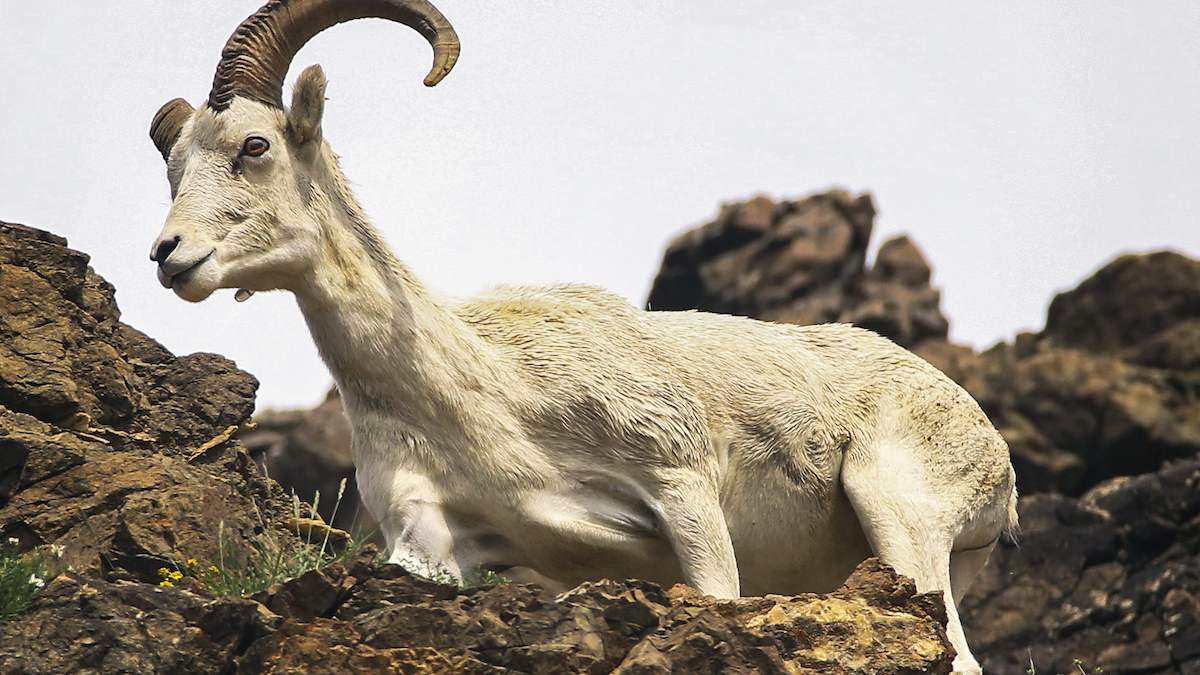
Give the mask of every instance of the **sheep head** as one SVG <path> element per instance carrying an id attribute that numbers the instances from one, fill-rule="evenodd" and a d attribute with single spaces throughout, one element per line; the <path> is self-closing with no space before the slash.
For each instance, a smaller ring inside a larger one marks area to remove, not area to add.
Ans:
<path id="1" fill-rule="evenodd" d="M 282 83 L 295 53 L 314 35 L 340 22 L 369 17 L 390 19 L 414 28 L 434 46 L 434 64 L 424 83 L 432 87 L 448 73 L 457 59 L 459 43 L 452 27 L 435 7 L 424 0 L 272 0 L 240 25 L 225 45 L 207 102 L 196 110 L 181 98 L 168 102 L 155 114 L 149 134 L 166 161 L 173 202 L 166 224 L 150 251 L 161 283 L 186 300 L 199 302 L 221 287 L 250 290 L 294 289 L 321 248 L 319 221 L 337 207 L 331 183 L 343 181 L 321 132 L 326 81 L 319 66 L 308 67 L 296 82 L 291 107 L 283 108 Z"/>

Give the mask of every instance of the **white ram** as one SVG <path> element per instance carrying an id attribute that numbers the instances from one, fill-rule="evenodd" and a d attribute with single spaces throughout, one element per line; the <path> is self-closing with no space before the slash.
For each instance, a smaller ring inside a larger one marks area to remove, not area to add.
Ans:
<path id="1" fill-rule="evenodd" d="M 435 64 L 425 84 L 434 85 L 452 68 L 458 52 L 457 36 L 440 12 L 423 0 L 273 0 L 239 27 L 225 47 L 208 101 L 197 110 L 178 98 L 162 107 L 150 133 L 166 161 L 174 205 L 152 250 L 160 281 L 185 300 L 201 301 L 220 288 L 292 291 L 342 395 L 352 427 L 360 490 L 391 548 L 390 558 L 425 572 L 526 567 L 566 584 L 604 577 L 639 577 L 668 585 L 680 580 L 714 596 L 833 590 L 864 557 L 876 554 L 928 590 L 945 592 L 958 672 L 980 672 L 965 640 L 955 606 L 1003 531 L 1016 524 L 1014 478 L 1006 445 L 974 401 L 936 368 L 871 332 L 843 325 L 800 327 L 697 312 L 644 312 L 605 290 L 580 285 L 498 289 L 467 301 L 443 298 L 419 282 L 368 223 L 321 132 L 326 80 L 317 65 L 300 75 L 290 109 L 282 103 L 282 82 L 294 54 L 311 36 L 339 22 L 362 17 L 384 17 L 416 28 L 434 46 Z"/>

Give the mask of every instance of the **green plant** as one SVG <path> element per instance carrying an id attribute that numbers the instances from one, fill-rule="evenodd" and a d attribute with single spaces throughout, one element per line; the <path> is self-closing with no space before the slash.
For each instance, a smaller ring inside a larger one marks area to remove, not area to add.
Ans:
<path id="1" fill-rule="evenodd" d="M 440 571 L 433 574 L 430 579 L 438 583 L 457 586 L 459 589 L 476 588 L 474 587 L 500 585 L 511 583 L 511 580 L 505 577 L 500 573 L 480 568 L 467 572 L 460 578 L 449 573 Z"/>
<path id="2" fill-rule="evenodd" d="M 51 546 L 53 561 L 48 560 L 43 551 L 35 550 L 30 556 L 22 557 L 18 552 L 19 541 L 13 537 L 0 544 L 0 620 L 5 620 L 25 609 L 42 589 L 59 574 L 57 560 L 62 556 L 62 547 Z"/>
<path id="3" fill-rule="evenodd" d="M 482 586 L 501 585 L 511 583 L 511 580 L 506 577 L 501 573 L 489 570 L 478 569 L 472 574 L 465 575 L 465 581 L 469 582 L 471 586 Z"/>
<path id="4" fill-rule="evenodd" d="M 1027 675 L 1036 675 L 1037 671 L 1032 656 L 1032 648 L 1027 649 L 1029 657 L 1029 665 L 1026 671 Z M 1090 675 L 1084 668 L 1081 659 L 1074 659 L 1073 666 L 1082 675 Z M 1098 675 L 1104 673 L 1103 668 L 1096 668 L 1093 674 Z"/>
<path id="5" fill-rule="evenodd" d="M 301 518 L 301 502 L 293 493 L 293 516 L 296 538 L 278 535 L 272 529 L 264 527 L 262 532 L 250 538 L 250 548 L 240 547 L 226 534 L 224 521 L 218 526 L 218 547 L 216 559 L 206 566 L 193 558 L 183 564 L 159 569 L 160 585 L 173 586 L 186 576 L 196 578 L 212 593 L 218 596 L 240 596 L 252 594 L 332 563 L 344 561 L 357 553 L 368 537 L 357 533 L 338 545 L 330 541 L 333 529 L 314 519 Z M 343 478 L 334 507 L 334 515 L 340 506 L 346 483 Z M 321 497 L 318 492 L 310 513 L 315 514 Z"/>

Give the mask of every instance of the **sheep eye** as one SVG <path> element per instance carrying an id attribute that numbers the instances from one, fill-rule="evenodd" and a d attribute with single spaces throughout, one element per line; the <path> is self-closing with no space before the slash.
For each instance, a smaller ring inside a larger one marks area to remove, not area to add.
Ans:
<path id="1" fill-rule="evenodd" d="M 262 155 L 268 150 L 270 146 L 268 141 L 261 137 L 249 137 L 244 142 L 240 154 L 252 157 L 258 157 Z"/>

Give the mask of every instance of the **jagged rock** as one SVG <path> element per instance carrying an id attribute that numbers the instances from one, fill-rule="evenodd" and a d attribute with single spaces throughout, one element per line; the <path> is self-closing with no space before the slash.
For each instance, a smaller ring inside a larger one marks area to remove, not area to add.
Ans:
<path id="1" fill-rule="evenodd" d="M 829 595 L 773 596 L 721 602 L 680 585 L 667 594 L 653 584 L 634 580 L 590 582 L 557 597 L 533 585 L 510 584 L 461 590 L 412 576 L 394 565 L 372 565 L 373 548 L 343 565 L 337 564 L 276 586 L 254 598 L 209 599 L 180 589 L 125 583 L 115 584 L 70 573 L 58 577 L 24 614 L 0 625 L 0 672 L 25 674 L 74 672 L 113 673 L 412 673 L 776 673 L 817 672 L 944 675 L 949 672 L 954 653 L 945 634 L 946 617 L 940 594 L 917 594 L 913 582 L 873 559 L 862 564 L 844 587 Z"/>
<path id="2" fill-rule="evenodd" d="M 1182 322 L 1200 320 L 1200 262 L 1170 250 L 1155 253 L 1122 255 L 1107 264 L 1073 290 L 1057 295 L 1050 304 L 1043 337 L 1059 348 L 1077 348 L 1106 354 L 1142 344 Z M 1188 351 L 1193 358 L 1200 354 L 1200 343 L 1192 342 Z M 1188 367 L 1181 363 L 1162 367 Z"/>
<path id="3" fill-rule="evenodd" d="M 913 347 L 928 340 L 945 342 L 949 325 L 939 308 L 940 294 L 929 285 L 931 269 L 916 246 L 906 236 L 890 240 L 881 246 L 872 269 L 865 265 L 876 210 L 869 195 L 852 196 L 838 190 L 797 201 L 774 202 L 762 195 L 747 202 L 724 205 L 715 221 L 681 234 L 669 244 L 646 305 L 653 310 L 697 309 L 800 324 L 848 322 L 877 331 L 904 346 Z"/>
<path id="4" fill-rule="evenodd" d="M 242 643 L 273 631 L 278 619 L 260 611 L 261 607 L 249 600 L 229 599 L 214 602 L 179 589 L 143 584 L 114 584 L 68 572 L 55 579 L 28 610 L 15 619 L 0 623 L 0 672 L 15 675 L 32 675 L 65 673 L 195 675 L 228 672 Z"/>
<path id="5" fill-rule="evenodd" d="M 69 249 L 60 237 L 22 226 L 0 224 L 0 538 L 17 538 L 22 548 L 63 546 L 62 563 L 81 573 L 113 579 L 158 580 L 158 568 L 195 559 L 213 559 L 219 533 L 236 546 L 274 520 L 291 515 L 291 505 L 278 486 L 263 480 L 234 434 L 251 413 L 257 381 L 222 357 L 205 353 L 176 358 L 154 341 L 120 321 L 112 287 L 88 268 L 86 255 Z"/>
<path id="6" fill-rule="evenodd" d="M 278 632 L 252 646 L 241 662 L 244 672 L 283 672 L 306 663 L 304 654 L 332 654 L 326 673 L 353 666 L 365 673 L 402 672 L 543 673 L 752 673 L 831 672 L 854 673 L 948 673 L 953 656 L 944 632 L 945 612 L 939 595 L 917 594 L 914 585 L 874 559 L 863 564 L 842 589 L 830 595 L 776 596 L 721 602 L 680 586 L 666 594 L 655 585 L 638 581 L 588 583 L 557 597 L 535 586 L 514 584 L 463 590 L 415 577 L 394 566 L 372 568 L 359 563 L 322 570 L 329 588 L 346 587 L 346 578 L 355 579 L 333 620 L 317 618 L 307 623 L 285 622 Z"/>
<path id="7" fill-rule="evenodd" d="M 1020 489 L 1025 493 L 1053 490 L 1076 496 L 1101 481 L 1120 475 L 1133 475 L 1154 471 L 1167 460 L 1200 454 L 1200 263 L 1173 252 L 1119 256 L 1071 291 L 1057 295 L 1049 309 L 1046 328 L 1039 334 L 1020 334 L 1013 343 L 1001 343 L 962 364 L 953 375 L 977 399 L 1009 443 Z"/>
<path id="8" fill-rule="evenodd" d="M 1018 544 L 1005 539 L 960 606 L 964 626 L 985 672 L 1001 675 L 1023 675 L 1033 666 L 1037 673 L 1069 673 L 1078 658 L 1086 672 L 1166 674 L 1200 673 L 1200 459 L 1175 462 L 1155 473 L 1114 479 L 1096 486 L 1078 499 L 1055 494 L 1040 494 L 1023 498 L 1019 506 L 1022 526 Z"/>
<path id="9" fill-rule="evenodd" d="M 87 255 L 68 249 L 64 239 L 30 228 L 0 222 L 0 405 L 54 424 L 85 432 L 90 425 L 133 435 L 123 442 L 154 441 L 179 454 L 212 438 L 218 430 L 244 421 L 251 414 L 257 381 L 220 356 L 201 353 L 177 359 L 154 341 L 120 321 L 111 286 L 89 269 Z"/>
<path id="10" fill-rule="evenodd" d="M 210 560 L 217 556 L 217 523 L 227 523 L 223 538 L 234 545 L 246 546 L 245 537 L 260 525 L 255 516 L 255 501 L 211 472 L 161 454 L 115 450 L 101 442 L 81 440 L 77 433 L 63 432 L 18 413 L 2 410 L 0 418 L 0 443 L 19 443 L 27 455 L 25 475 L 0 513 L 0 536 L 18 538 L 26 548 L 54 543 L 64 547 L 63 564 L 90 575 L 159 582 L 158 570 L 192 558 Z M 234 464 L 239 457 L 234 453 L 228 459 Z"/>

